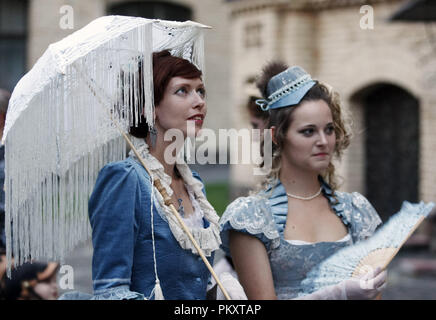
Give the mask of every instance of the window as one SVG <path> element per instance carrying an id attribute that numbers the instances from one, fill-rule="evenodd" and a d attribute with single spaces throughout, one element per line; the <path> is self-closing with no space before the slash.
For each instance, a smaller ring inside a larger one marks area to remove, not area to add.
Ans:
<path id="1" fill-rule="evenodd" d="M 261 36 L 262 24 L 258 22 L 250 22 L 245 25 L 245 47 L 248 48 L 257 48 L 262 46 Z"/>
<path id="2" fill-rule="evenodd" d="M 0 0 L 0 68 L 1 72 L 0 83 L 0 87 L 12 91 L 16 84 L 26 71 L 26 53 L 27 31 L 27 9 L 28 3 L 24 0 L 9 1 L 7 0 Z"/>

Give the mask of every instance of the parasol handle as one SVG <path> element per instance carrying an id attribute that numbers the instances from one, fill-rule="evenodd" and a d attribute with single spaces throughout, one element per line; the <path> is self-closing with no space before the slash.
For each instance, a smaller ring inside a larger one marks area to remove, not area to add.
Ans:
<path id="1" fill-rule="evenodd" d="M 171 198 L 168 194 L 166 190 L 162 185 L 159 179 L 155 179 L 154 184 L 155 186 L 161 194 L 164 200 L 165 205 L 169 206 L 182 228 L 188 236 L 199 254 L 205 264 L 211 273 L 211 274 L 222 291 L 227 300 L 231 300 L 231 299 L 227 292 L 224 288 L 206 257 L 187 227 L 183 220 L 176 209 Z"/>

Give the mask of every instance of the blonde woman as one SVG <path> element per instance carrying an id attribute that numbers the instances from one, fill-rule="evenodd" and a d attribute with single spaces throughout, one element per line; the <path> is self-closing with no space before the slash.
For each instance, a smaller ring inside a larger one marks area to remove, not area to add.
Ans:
<path id="1" fill-rule="evenodd" d="M 332 161 L 335 155 L 338 159 L 349 143 L 350 136 L 344 121 L 338 96 L 330 88 L 313 79 L 301 67 L 291 67 L 278 63 L 271 63 L 264 69 L 258 84 L 264 98 L 257 102 L 265 112 L 269 112 L 269 126 L 272 135 L 273 147 L 272 171 L 266 180 L 262 190 L 250 196 L 239 198 L 229 205 L 220 221 L 223 249 L 231 254 L 237 273 L 248 299 L 372 299 L 379 295 L 385 285 L 386 272 L 378 270 L 361 278 L 375 286 L 361 286 L 361 281 L 347 280 L 337 285 L 325 288 L 313 293 L 302 282 L 308 272 L 334 253 L 344 247 L 371 236 L 381 221 L 371 204 L 359 193 L 338 192 L 334 165 Z"/>

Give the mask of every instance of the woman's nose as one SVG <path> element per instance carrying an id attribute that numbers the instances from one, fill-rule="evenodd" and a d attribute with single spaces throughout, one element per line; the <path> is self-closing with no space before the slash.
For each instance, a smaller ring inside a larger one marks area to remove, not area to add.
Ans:
<path id="1" fill-rule="evenodd" d="M 200 93 L 196 92 L 194 94 L 195 98 L 194 103 L 194 108 L 203 108 L 205 105 L 205 99 Z"/>
<path id="2" fill-rule="evenodd" d="M 318 145 L 326 145 L 328 143 L 327 138 L 324 132 L 323 131 L 319 133 L 319 139 L 317 141 Z"/>

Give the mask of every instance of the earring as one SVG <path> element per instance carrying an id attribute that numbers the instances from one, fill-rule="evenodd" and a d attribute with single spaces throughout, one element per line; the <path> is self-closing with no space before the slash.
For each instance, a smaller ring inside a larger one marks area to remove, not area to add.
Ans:
<path id="1" fill-rule="evenodd" d="M 150 134 L 151 147 L 154 149 L 156 144 L 157 132 L 157 131 L 154 126 L 153 128 L 151 128 L 149 132 Z"/>

